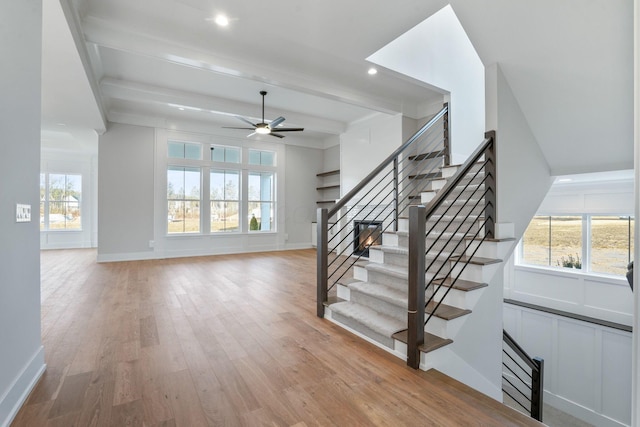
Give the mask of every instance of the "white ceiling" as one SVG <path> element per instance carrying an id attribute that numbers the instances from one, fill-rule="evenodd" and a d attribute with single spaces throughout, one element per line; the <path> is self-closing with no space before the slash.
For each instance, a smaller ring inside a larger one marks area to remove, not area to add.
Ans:
<path id="1" fill-rule="evenodd" d="M 340 134 L 350 123 L 380 112 L 420 118 L 442 99 L 442 91 L 384 69 L 369 77 L 367 57 L 447 4 L 445 0 L 397 0 L 392 3 L 366 0 L 339 1 L 283 0 L 262 1 L 198 0 L 59 0 L 72 30 L 61 28 L 60 13 L 45 12 L 43 70 L 43 126 L 83 126 L 100 130 L 105 120 L 168 127 L 181 123 L 205 123 L 213 127 L 242 125 L 233 115 L 260 119 L 260 90 L 267 90 L 265 118 L 286 117 L 285 126 L 305 126 L 305 132 L 286 137 L 319 141 Z M 505 0 L 451 0 L 452 6 L 485 65 L 499 63 L 555 175 L 632 168 L 633 147 L 633 0 L 539 0 L 532 2 Z M 224 29 L 211 22 L 216 13 L 227 13 L 232 23 Z M 73 35 L 81 48 L 79 57 L 57 61 L 51 59 L 74 53 Z M 89 66 L 90 78 L 82 80 L 82 58 Z"/>

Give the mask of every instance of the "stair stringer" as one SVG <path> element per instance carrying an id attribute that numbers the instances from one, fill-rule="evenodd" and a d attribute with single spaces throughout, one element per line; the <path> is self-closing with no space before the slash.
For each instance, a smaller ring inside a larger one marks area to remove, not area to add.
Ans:
<path id="1" fill-rule="evenodd" d="M 469 317 L 461 327 L 450 345 L 428 353 L 421 353 L 420 370 L 435 369 L 501 402 L 502 401 L 502 299 L 503 263 L 495 264 L 494 276 L 488 281 L 489 286 L 484 288 Z"/>

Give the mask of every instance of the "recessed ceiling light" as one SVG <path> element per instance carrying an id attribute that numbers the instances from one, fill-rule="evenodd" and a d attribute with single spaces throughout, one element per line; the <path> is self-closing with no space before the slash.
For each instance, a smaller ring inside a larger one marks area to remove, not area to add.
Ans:
<path id="1" fill-rule="evenodd" d="M 214 22 L 219 26 L 225 27 L 229 25 L 229 20 L 226 15 L 221 14 L 219 14 L 215 16 Z"/>
<path id="2" fill-rule="evenodd" d="M 372 67 L 373 68 L 369 68 L 368 73 L 369 75 L 373 75 L 377 74 L 377 69 Z"/>

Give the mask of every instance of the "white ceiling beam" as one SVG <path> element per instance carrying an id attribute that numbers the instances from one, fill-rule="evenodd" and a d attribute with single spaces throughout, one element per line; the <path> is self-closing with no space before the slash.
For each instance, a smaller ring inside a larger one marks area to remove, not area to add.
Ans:
<path id="1" fill-rule="evenodd" d="M 101 90 L 106 97 L 132 102 L 168 106 L 172 106 L 177 109 L 179 105 L 188 109 L 198 109 L 218 115 L 229 116 L 240 115 L 258 121 L 262 117 L 256 117 L 256 105 L 222 98 L 214 97 L 135 82 L 119 80 L 111 78 L 105 78 L 100 81 Z M 287 120 L 287 125 L 303 126 L 307 130 L 335 134 L 339 134 L 345 131 L 347 124 L 342 122 L 317 117 L 280 109 L 266 108 L 266 114 L 271 111 L 269 117 L 284 116 Z"/>
<path id="2" fill-rule="evenodd" d="M 367 93 L 355 92 L 353 88 L 337 85 L 335 81 L 330 82 L 298 73 L 266 67 L 259 64 L 238 61 L 214 55 L 208 52 L 197 50 L 157 36 L 137 33 L 128 28 L 122 28 L 99 18 L 89 16 L 83 22 L 86 41 L 108 48 L 136 55 L 140 55 L 185 66 L 233 77 L 246 79 L 280 87 L 318 97 L 388 114 L 397 114 L 407 107 L 393 100 L 374 97 Z"/>

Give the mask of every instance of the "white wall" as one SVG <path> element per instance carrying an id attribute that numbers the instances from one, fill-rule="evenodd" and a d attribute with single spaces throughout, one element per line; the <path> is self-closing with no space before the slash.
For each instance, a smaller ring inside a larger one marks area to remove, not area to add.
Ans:
<path id="1" fill-rule="evenodd" d="M 480 59 L 450 5 L 448 5 L 366 59 L 379 65 L 409 76 L 441 90 L 449 94 L 451 126 L 451 142 L 452 164 L 462 163 L 482 141 L 485 129 L 485 91 L 484 68 Z"/>
<path id="2" fill-rule="evenodd" d="M 553 181 L 548 164 L 503 74 L 498 64 L 494 64 L 486 68 L 487 90 L 487 129 L 497 130 L 497 222 L 513 224 L 515 237 L 519 240 L 548 191 Z"/>
<path id="3" fill-rule="evenodd" d="M 40 232 L 40 249 L 97 248 L 98 163 L 98 136 L 93 130 L 80 141 L 75 139 L 64 141 L 55 140 L 49 141 L 47 132 L 43 132 L 41 155 L 41 173 L 82 174 L 81 200 L 82 230 L 46 230 Z"/>
<path id="4" fill-rule="evenodd" d="M 43 348 L 41 342 L 40 313 L 40 278 L 38 205 L 39 198 L 41 86 L 41 42 L 42 4 L 40 0 L 24 0 L 0 3 L 0 54 L 3 64 L 0 70 L 0 127 L 3 136 L 0 140 L 0 169 L 2 176 L 0 185 L 0 313 L 0 426 L 8 426 L 33 386 L 45 369 Z M 31 205 L 31 222 L 16 223 L 16 203 Z"/>
<path id="5" fill-rule="evenodd" d="M 352 189 L 376 167 L 403 143 L 403 115 L 392 116 L 379 114 L 367 120 L 352 125 L 341 135 L 340 152 L 340 165 L 341 197 Z"/>
<path id="6" fill-rule="evenodd" d="M 518 254 L 514 254 L 505 267 L 504 297 L 516 300 L 631 326 L 633 322 L 633 297 L 626 278 L 622 276 L 614 276 L 568 270 L 557 270 L 532 266 L 516 265 Z M 555 183 L 540 205 L 537 214 L 545 215 L 562 214 L 571 214 L 634 215 L 634 184 L 632 179 L 610 179 L 599 181 L 587 181 L 583 176 L 583 180 L 570 183 Z M 574 179 L 580 179 L 578 174 Z"/>
<path id="7" fill-rule="evenodd" d="M 98 260 L 123 259 L 137 259 L 150 257 L 153 251 L 149 246 L 149 241 L 154 239 L 154 161 L 155 157 L 154 128 L 114 124 L 110 124 L 106 133 L 100 136 L 99 141 L 98 194 Z"/>
<path id="8" fill-rule="evenodd" d="M 316 208 L 316 192 L 317 182 L 316 173 L 323 172 L 323 159 L 333 159 L 323 154 L 330 150 L 336 153 L 339 149 L 339 145 L 323 151 L 313 148 L 306 148 L 291 146 L 286 146 L 286 173 L 287 181 L 285 185 L 286 196 L 285 225 L 286 239 L 287 248 L 297 244 L 301 247 L 308 247 L 311 243 L 311 237 L 310 224 L 317 219 Z M 325 169 L 330 170 L 338 169 L 337 162 L 332 169 Z"/>
<path id="9" fill-rule="evenodd" d="M 107 132 L 100 137 L 99 160 L 99 232 L 98 261 L 110 261 L 175 257 L 307 248 L 311 247 L 310 223 L 315 219 L 316 197 L 316 174 L 322 170 L 323 150 L 279 143 L 184 131 L 172 131 L 129 125 L 111 124 Z M 168 137 L 197 142 L 223 144 L 230 141 L 235 145 L 277 151 L 278 216 L 277 221 L 277 232 L 255 233 L 235 233 L 208 235 L 166 235 L 166 143 Z"/>
<path id="10" fill-rule="evenodd" d="M 631 395 L 631 333 L 624 331 L 568 318 L 505 303 L 504 310 L 504 328 L 531 357 L 542 357 L 545 362 L 544 387 L 545 391 L 544 402 L 595 425 L 604 427 L 630 425 L 632 400 Z"/>

